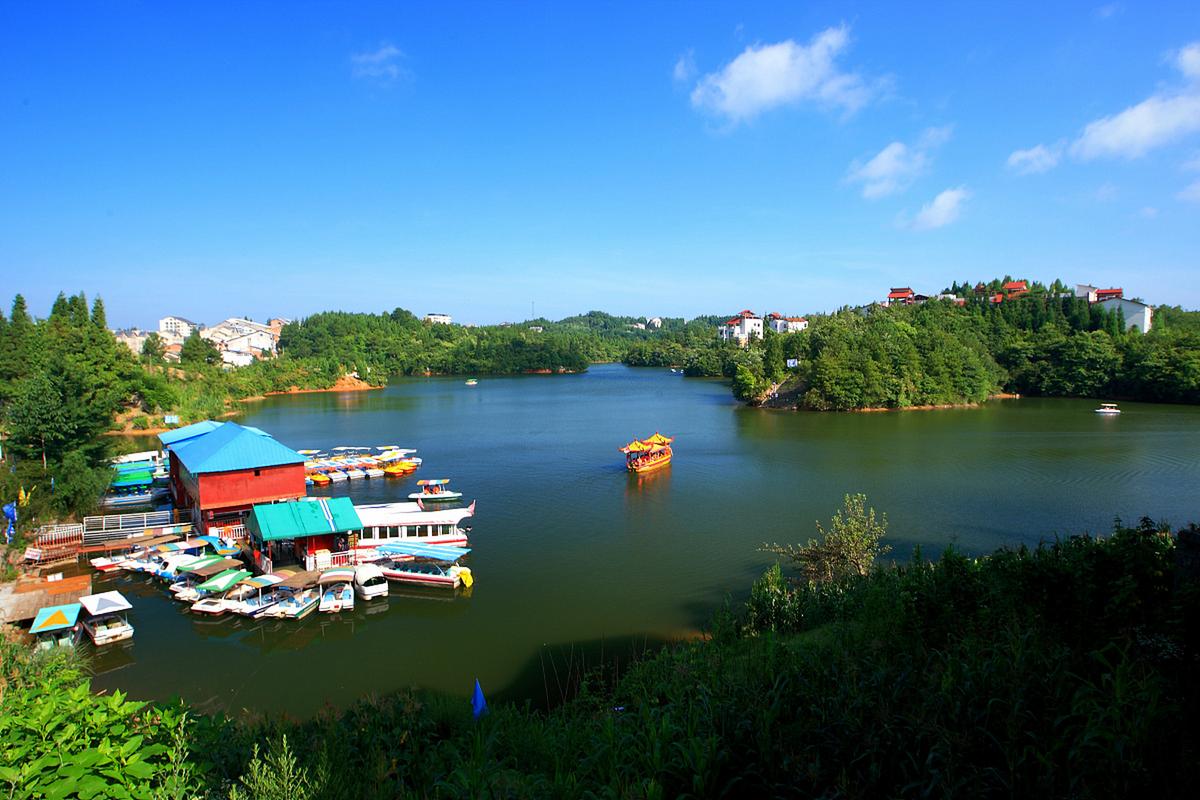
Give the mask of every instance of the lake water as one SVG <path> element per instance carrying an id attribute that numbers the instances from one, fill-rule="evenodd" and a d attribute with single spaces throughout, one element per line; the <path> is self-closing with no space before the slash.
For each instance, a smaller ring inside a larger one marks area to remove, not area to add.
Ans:
<path id="1" fill-rule="evenodd" d="M 95 655 L 96 688 L 121 689 L 140 699 L 181 695 L 204 709 L 285 711 L 300 716 L 374 692 L 416 685 L 467 696 L 477 676 L 490 698 L 552 699 L 567 665 L 694 633 L 727 596 L 740 600 L 771 559 L 756 549 L 764 541 L 801 542 L 853 492 L 866 492 L 873 507 L 888 514 L 894 557 L 906 558 L 918 542 L 931 556 L 950 543 L 971 553 L 1078 532 L 1107 532 L 1117 514 L 1131 521 L 1145 515 L 1179 524 L 1200 518 L 1195 503 L 1200 480 L 1200 408 L 1126 403 L 1116 419 L 1095 415 L 1091 400 L 1010 400 L 972 409 L 898 413 L 820 414 L 747 409 L 735 404 L 725 383 L 615 365 L 595 367 L 582 375 L 485 378 L 473 389 L 458 379 L 403 379 L 379 392 L 277 396 L 254 406 L 244 419 L 294 448 L 392 444 L 418 448 L 425 464 L 414 478 L 355 481 L 319 493 L 350 496 L 360 502 L 403 501 L 419 477 L 446 477 L 478 505 L 468 560 L 477 580 L 469 595 L 393 588 L 393 595 L 339 616 L 314 614 L 304 621 L 198 620 L 150 579 L 124 576 L 106 583 L 132 595 L 136 636 L 131 646 Z M 657 431 L 677 437 L 673 465 L 640 478 L 624 472 L 618 446 Z"/>

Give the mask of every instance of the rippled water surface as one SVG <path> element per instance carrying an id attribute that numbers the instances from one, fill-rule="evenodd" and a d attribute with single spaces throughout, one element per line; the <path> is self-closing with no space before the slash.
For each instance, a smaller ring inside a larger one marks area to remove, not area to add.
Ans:
<path id="1" fill-rule="evenodd" d="M 755 549 L 763 541 L 802 541 L 835 510 L 845 492 L 865 491 L 876 508 L 887 513 L 896 557 L 906 557 L 917 542 L 930 554 L 950 543 L 974 553 L 1063 534 L 1108 531 L 1116 514 L 1131 520 L 1146 514 L 1179 523 L 1200 518 L 1195 504 L 1200 481 L 1200 408 L 1128 404 L 1117 419 L 1094 414 L 1095 400 L 1019 400 L 994 402 L 981 409 L 834 415 L 753 410 L 736 406 L 723 382 L 682 378 L 666 371 L 601 365 L 582 375 L 483 379 L 472 389 L 460 379 L 404 379 L 379 392 L 281 396 L 256 405 L 244 419 L 294 448 L 392 444 L 418 448 L 426 463 L 415 478 L 361 481 L 321 491 L 370 503 L 405 500 L 417 477 L 445 477 L 479 505 L 468 562 L 477 579 L 470 596 L 395 588 L 387 602 L 359 603 L 353 614 L 318 615 L 299 621 L 198 620 L 147 579 L 123 577 L 111 582 L 132 596 L 136 636 L 131 646 L 96 655 L 97 685 L 151 699 L 179 694 L 205 708 L 256 709 L 305 714 L 373 692 L 415 685 L 466 695 L 477 676 L 491 697 L 553 696 L 555 668 L 696 631 L 726 596 L 742 597 L 769 560 Z M 667 470 L 639 478 L 623 472 L 617 446 L 657 430 L 677 437 L 675 461 Z"/>

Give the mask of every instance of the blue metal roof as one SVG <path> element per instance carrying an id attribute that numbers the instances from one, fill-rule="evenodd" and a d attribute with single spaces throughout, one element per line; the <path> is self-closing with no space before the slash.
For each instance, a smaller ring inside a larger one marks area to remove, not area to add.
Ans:
<path id="1" fill-rule="evenodd" d="M 304 457 L 270 437 L 232 422 L 225 422 L 209 432 L 173 448 L 174 453 L 184 467 L 193 475 L 292 464 L 303 464 Z"/>
<path id="2" fill-rule="evenodd" d="M 223 424 L 212 420 L 205 420 L 159 434 L 158 437 L 164 446 L 168 446 L 206 434 L 219 427 Z"/>
<path id="3" fill-rule="evenodd" d="M 470 548 L 461 548 L 455 546 L 410 542 L 386 542 L 376 547 L 376 551 L 389 555 L 411 555 L 416 557 L 448 562 L 454 562 L 466 555 L 470 552 Z"/>

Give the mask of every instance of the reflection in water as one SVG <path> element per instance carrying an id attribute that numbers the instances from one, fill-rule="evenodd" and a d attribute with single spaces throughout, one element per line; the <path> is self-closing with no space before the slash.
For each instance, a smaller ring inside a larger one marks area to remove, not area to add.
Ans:
<path id="1" fill-rule="evenodd" d="M 771 559 L 756 549 L 764 541 L 803 542 L 813 534 L 813 520 L 829 518 L 847 492 L 865 492 L 876 509 L 888 512 L 894 556 L 903 559 L 917 542 L 932 556 L 951 540 L 970 553 L 1082 530 L 1107 531 L 1115 514 L 1132 520 L 1146 514 L 1182 522 L 1194 517 L 1194 491 L 1200 480 L 1200 408 L 1125 404 L 1119 420 L 1095 415 L 1093 401 L 1027 400 L 993 403 L 979 409 L 871 414 L 765 412 L 736 406 L 722 381 L 681 379 L 664 370 L 601 366 L 577 376 L 488 379 L 472 390 L 457 379 L 405 379 L 380 392 L 275 397 L 252 405 L 245 423 L 263 428 L 293 448 L 394 445 L 418 448 L 426 463 L 411 478 L 348 481 L 328 491 L 365 503 L 403 502 L 419 477 L 445 477 L 478 504 L 468 559 L 476 579 L 472 595 L 395 587 L 386 602 L 302 620 L 197 619 L 146 578 L 120 577 L 115 582 L 134 604 L 135 640 L 123 667 L 96 677 L 97 689 L 128 689 L 136 699 L 181 695 L 215 708 L 277 710 L 304 717 L 328 702 L 342 705 L 366 693 L 416 685 L 467 696 L 478 677 L 490 696 L 546 703 L 559 684 L 544 682 L 542 665 L 561 674 L 572 653 L 588 652 L 585 663 L 598 663 L 626 643 L 652 643 L 703 627 L 725 597 L 742 598 Z M 638 476 L 621 470 L 616 451 L 632 431 L 670 430 L 682 447 L 670 467 Z M 303 688 L 281 678 L 298 668 L 322 679 Z"/>

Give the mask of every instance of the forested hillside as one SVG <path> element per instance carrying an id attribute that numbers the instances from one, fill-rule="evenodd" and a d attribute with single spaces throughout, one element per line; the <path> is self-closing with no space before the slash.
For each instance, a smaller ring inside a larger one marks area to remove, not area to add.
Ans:
<path id="1" fill-rule="evenodd" d="M 1039 396 L 1113 397 L 1151 401 L 1200 403 L 1200 314 L 1167 307 L 1159 310 L 1150 334 L 1126 329 L 1123 317 L 1079 298 L 1043 291 L 994 303 L 986 297 L 972 297 L 963 307 L 944 300 L 919 305 L 846 309 L 832 315 L 811 317 L 808 331 L 773 337 L 755 343 L 733 373 L 735 394 L 744 399 L 760 398 L 773 388 L 788 404 L 819 410 L 845 410 L 868 407 L 897 408 L 926 405 L 980 402 L 991 392 L 1002 391 Z M 787 359 L 797 359 L 797 367 L 787 368 Z"/>

